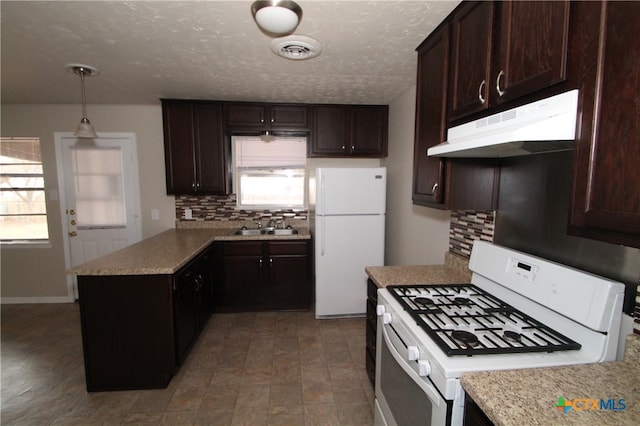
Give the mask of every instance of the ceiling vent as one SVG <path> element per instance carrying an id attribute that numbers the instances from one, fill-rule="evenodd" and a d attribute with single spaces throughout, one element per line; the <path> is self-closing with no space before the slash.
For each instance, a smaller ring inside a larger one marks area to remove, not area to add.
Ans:
<path id="1" fill-rule="evenodd" d="M 309 37 L 296 35 L 293 35 L 272 40 L 271 45 L 271 49 L 274 53 L 287 59 L 296 60 L 304 60 L 313 58 L 319 55 L 322 50 L 321 44 L 316 40 Z"/>

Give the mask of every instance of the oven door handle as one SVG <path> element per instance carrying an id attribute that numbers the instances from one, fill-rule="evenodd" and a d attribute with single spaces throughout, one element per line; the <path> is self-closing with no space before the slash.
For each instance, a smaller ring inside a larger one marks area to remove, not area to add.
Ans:
<path id="1" fill-rule="evenodd" d="M 440 407 L 447 403 L 428 378 L 419 376 L 417 372 L 408 364 L 412 362 L 417 363 L 417 361 L 408 361 L 406 357 L 407 347 L 395 331 L 390 325 L 383 325 L 379 323 L 379 326 L 382 326 L 382 335 L 389 351 L 399 365 L 422 390 L 427 394 L 429 398 L 436 406 Z M 404 354 L 401 354 L 398 350 L 398 346 L 403 348 Z"/>

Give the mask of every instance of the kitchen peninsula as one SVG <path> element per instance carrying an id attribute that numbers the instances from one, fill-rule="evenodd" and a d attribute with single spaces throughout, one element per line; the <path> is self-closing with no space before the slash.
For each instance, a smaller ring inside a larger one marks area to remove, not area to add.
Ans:
<path id="1" fill-rule="evenodd" d="M 300 252 L 308 247 L 311 237 L 306 227 L 295 228 L 297 232 L 290 235 L 235 235 L 234 230 L 244 225 L 255 227 L 254 223 L 229 222 L 212 224 L 195 223 L 169 230 L 106 256 L 73 268 L 68 273 L 78 275 L 78 284 L 87 391 L 165 388 L 188 354 L 215 307 L 215 297 L 226 293 L 216 288 L 230 284 L 228 280 L 219 277 L 226 274 L 215 269 L 222 264 L 216 256 L 226 244 L 247 244 L 258 247 L 276 247 L 280 250 L 270 258 L 269 267 L 258 268 L 274 291 L 282 292 L 282 287 L 270 267 L 283 259 L 291 265 L 291 258 L 306 260 Z M 305 269 L 293 278 L 288 274 L 286 285 L 294 288 L 296 296 L 305 297 L 312 289 Z M 297 251 L 294 256 L 288 256 L 285 250 L 294 247 Z"/>

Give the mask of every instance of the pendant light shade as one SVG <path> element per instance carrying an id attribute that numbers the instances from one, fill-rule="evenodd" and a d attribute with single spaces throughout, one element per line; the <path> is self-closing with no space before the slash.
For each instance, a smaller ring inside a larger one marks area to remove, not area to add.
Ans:
<path id="1" fill-rule="evenodd" d="M 68 71 L 80 76 L 81 84 L 82 106 L 82 117 L 80 122 L 74 135 L 78 138 L 96 138 L 97 135 L 93 126 L 87 117 L 86 112 L 85 80 L 85 76 L 95 76 L 99 74 L 99 72 L 96 68 L 85 65 L 77 64 L 68 64 L 67 67 Z"/>
<path id="2" fill-rule="evenodd" d="M 264 31 L 272 35 L 284 35 L 292 33 L 298 25 L 302 17 L 302 10 L 300 6 L 293 1 L 287 0 L 258 0 L 252 4 L 251 9 L 253 17 L 259 27 Z"/>

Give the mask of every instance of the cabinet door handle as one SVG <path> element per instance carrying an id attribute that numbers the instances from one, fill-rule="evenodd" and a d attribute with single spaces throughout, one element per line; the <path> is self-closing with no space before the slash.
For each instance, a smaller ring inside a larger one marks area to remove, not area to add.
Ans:
<path id="1" fill-rule="evenodd" d="M 501 79 L 504 75 L 504 71 L 502 70 L 501 70 L 498 75 L 496 79 L 496 88 L 498 96 L 501 97 L 504 95 L 505 91 L 501 90 L 500 83 Z"/>
<path id="2" fill-rule="evenodd" d="M 355 150 L 355 145 L 352 145 L 351 148 L 351 152 L 352 154 Z"/>
<path id="3" fill-rule="evenodd" d="M 485 99 L 483 96 L 484 88 L 486 84 L 485 80 L 483 80 L 480 85 L 478 91 L 478 97 L 482 105 L 483 104 L 485 103 Z"/>
<path id="4" fill-rule="evenodd" d="M 263 261 L 261 257 L 259 260 L 259 268 L 262 269 L 263 263 Z"/>
<path id="5" fill-rule="evenodd" d="M 438 188 L 439 184 L 437 182 L 435 183 L 434 184 L 432 188 L 432 194 L 436 195 L 435 194 Z"/>

